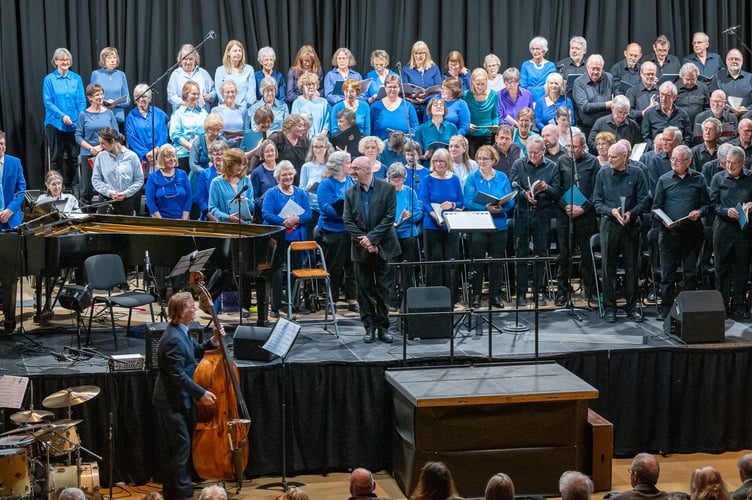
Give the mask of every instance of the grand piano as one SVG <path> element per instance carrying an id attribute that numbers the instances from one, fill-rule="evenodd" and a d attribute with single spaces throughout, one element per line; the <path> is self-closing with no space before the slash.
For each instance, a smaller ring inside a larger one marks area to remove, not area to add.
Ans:
<path id="1" fill-rule="evenodd" d="M 74 214 L 66 217 L 53 213 L 46 219 L 37 219 L 35 224 L 22 225 L 14 231 L 0 234 L 0 268 L 5 271 L 11 270 L 16 276 L 54 276 L 64 269 L 79 268 L 88 256 L 105 253 L 115 253 L 120 255 L 126 267 L 144 266 L 147 250 L 151 265 L 173 267 L 181 257 L 195 250 L 215 248 L 207 265 L 214 268 L 230 270 L 256 278 L 256 284 L 259 315 L 258 323 L 263 324 L 266 320 L 265 283 L 265 278 L 282 264 L 284 257 L 277 249 L 275 236 L 285 228 L 277 226 L 220 223 L 92 214 Z M 41 284 L 37 285 L 37 304 L 40 308 Z"/>

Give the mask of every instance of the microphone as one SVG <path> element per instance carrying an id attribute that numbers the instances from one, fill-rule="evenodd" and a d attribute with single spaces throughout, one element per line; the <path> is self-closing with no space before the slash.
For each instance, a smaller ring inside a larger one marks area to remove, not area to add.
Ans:
<path id="1" fill-rule="evenodd" d="M 742 26 L 740 25 L 736 25 L 738 26 L 733 26 L 726 29 L 722 31 L 722 34 L 729 34 L 734 33 Z"/>
<path id="2" fill-rule="evenodd" d="M 246 184 L 241 189 L 230 201 L 230 203 L 236 202 L 239 201 L 243 193 L 247 190 L 248 190 L 249 186 L 250 185 Z"/>
<path id="3" fill-rule="evenodd" d="M 207 35 L 207 39 L 215 39 L 216 37 L 216 33 L 213 29 L 209 31 Z"/>
<path id="4" fill-rule="evenodd" d="M 562 64 L 558 66 L 557 71 L 561 74 L 565 73 L 564 72 L 564 65 Z"/>
<path id="5" fill-rule="evenodd" d="M 395 65 L 396 68 L 401 71 L 402 67 L 402 62 L 400 61 L 398 61 Z"/>
<path id="6" fill-rule="evenodd" d="M 517 182 L 515 181 L 510 185 L 515 189 L 521 190 L 525 191 L 524 190 L 521 185 Z"/>

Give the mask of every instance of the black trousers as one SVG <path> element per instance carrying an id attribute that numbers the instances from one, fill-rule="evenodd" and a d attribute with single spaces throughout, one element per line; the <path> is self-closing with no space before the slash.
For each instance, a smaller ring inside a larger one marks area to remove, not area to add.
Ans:
<path id="1" fill-rule="evenodd" d="M 89 162 L 90 158 L 93 162 L 92 156 L 86 155 L 80 155 L 80 173 L 81 175 L 79 179 L 79 196 L 81 205 L 91 205 L 95 191 L 92 184 L 92 180 L 93 167 Z"/>
<path id="2" fill-rule="evenodd" d="M 698 285 L 698 270 L 699 258 L 704 238 L 704 231 L 701 221 L 682 224 L 670 230 L 661 225 L 659 236 L 659 247 L 661 267 L 661 306 L 664 311 L 671 307 L 675 298 L 677 271 L 681 264 L 683 280 L 682 290 L 696 290 Z"/>
<path id="3" fill-rule="evenodd" d="M 472 259 L 495 258 L 503 258 L 506 254 L 506 250 L 507 234 L 506 230 L 498 231 L 469 233 L 469 237 L 470 255 Z M 489 298 L 499 298 L 501 285 L 501 266 L 504 264 L 494 264 L 488 263 Z M 473 297 L 480 297 L 482 289 L 484 264 L 475 264 L 473 267 L 473 273 L 470 280 Z"/>
<path id="4" fill-rule="evenodd" d="M 716 279 L 717 287 L 723 297 L 726 308 L 731 310 L 745 307 L 744 292 L 749 274 L 750 254 L 752 247 L 752 235 L 748 229 L 741 230 L 737 221 L 727 221 L 716 217 L 713 227 L 713 245 L 715 257 Z"/>
<path id="5" fill-rule="evenodd" d="M 623 258 L 624 278 L 624 290 L 626 301 L 626 308 L 627 312 L 633 311 L 637 303 L 637 292 L 638 270 L 637 262 L 640 245 L 640 224 L 630 224 L 625 227 L 610 218 L 603 218 L 601 222 L 601 230 L 600 235 L 603 272 L 603 305 L 606 310 L 616 310 L 615 287 L 618 259 L 620 254 Z"/>
<path id="6" fill-rule="evenodd" d="M 539 257 L 545 257 L 549 255 L 550 232 L 551 219 L 556 215 L 552 208 L 532 211 L 523 209 L 518 212 L 515 228 L 515 251 L 516 257 L 524 258 L 530 256 L 530 243 L 532 239 L 533 255 Z M 527 294 L 529 283 L 528 262 L 521 262 L 516 265 L 517 287 L 517 297 L 523 297 Z M 543 261 L 534 263 L 533 292 L 537 293 L 544 288 L 545 270 L 545 263 Z"/>
<path id="7" fill-rule="evenodd" d="M 16 312 L 16 293 L 18 278 L 16 274 L 0 273 L 0 284 L 2 287 L 2 306 L 4 318 L 4 326 L 5 334 L 11 335 L 15 330 L 16 322 L 15 314 Z M 37 286 L 41 286 L 40 282 Z"/>
<path id="8" fill-rule="evenodd" d="M 360 308 L 360 314 L 363 324 L 367 331 L 376 328 L 389 329 L 388 310 L 394 285 L 394 272 L 393 267 L 383 260 L 376 254 L 370 254 L 364 262 L 354 262 L 355 275 L 357 286 L 358 301 Z"/>
<path id="9" fill-rule="evenodd" d="M 597 231 L 596 213 L 590 211 L 577 218 L 572 219 L 573 239 L 572 244 L 579 246 L 581 258 L 580 265 L 583 292 L 588 296 L 594 285 L 593 265 L 589 246 L 590 239 Z M 558 285 L 557 295 L 567 296 L 572 292 L 570 270 L 570 262 L 572 254 L 569 245 L 569 218 L 566 213 L 560 210 L 557 216 L 557 231 L 558 263 L 557 279 Z"/>
<path id="10" fill-rule="evenodd" d="M 352 272 L 348 273 L 346 271 L 347 267 L 352 268 L 352 263 L 350 259 L 351 238 L 348 232 L 335 232 L 324 230 L 319 231 L 318 241 L 323 251 L 326 264 L 330 277 L 332 295 L 336 303 L 340 295 L 340 291 L 344 289 L 346 299 L 351 300 L 356 298 L 356 289 L 354 277 Z"/>
<path id="11" fill-rule="evenodd" d="M 161 431 L 163 466 L 163 495 L 165 500 L 183 500 L 193 496 L 192 476 L 190 471 L 191 447 L 191 437 L 195 424 L 195 417 L 192 409 L 180 411 L 159 407 L 158 412 L 158 421 Z"/>
<path id="12" fill-rule="evenodd" d="M 459 258 L 459 233 L 442 230 L 426 230 L 423 231 L 424 237 L 424 253 L 427 261 L 447 261 Z M 452 294 L 452 298 L 453 304 L 457 303 L 457 273 L 456 266 L 452 264 L 426 266 L 426 284 L 429 286 L 445 286 L 449 288 Z"/>
<path id="13" fill-rule="evenodd" d="M 76 177 L 79 147 L 75 140 L 75 136 L 74 132 L 65 132 L 58 129 L 51 125 L 45 126 L 45 134 L 48 147 L 49 155 L 50 168 L 59 171 L 63 176 L 63 181 L 65 189 L 70 189 L 73 184 Z"/>

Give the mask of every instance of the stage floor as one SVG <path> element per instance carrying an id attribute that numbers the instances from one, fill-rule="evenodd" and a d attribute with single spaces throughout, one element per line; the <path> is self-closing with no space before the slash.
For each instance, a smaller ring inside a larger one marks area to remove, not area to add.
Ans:
<path id="1" fill-rule="evenodd" d="M 535 311 L 531 308 L 516 314 L 510 310 L 511 304 L 505 309 L 494 309 L 491 315 L 492 333 L 489 339 L 488 311 L 468 315 L 460 308 L 454 318 L 454 342 L 446 338 L 410 338 L 405 347 L 402 323 L 397 313 L 392 316 L 393 344 L 385 344 L 379 341 L 369 345 L 363 342 L 364 329 L 357 313 L 346 311 L 345 303 L 339 303 L 339 339 L 319 325 L 302 324 L 300 333 L 287 358 L 289 363 L 400 363 L 403 359 L 410 365 L 421 360 L 482 359 L 526 361 L 563 353 L 586 352 L 684 346 L 680 338 L 664 335 L 662 321 L 657 321 L 654 307 L 645 307 L 645 321 L 638 324 L 620 316 L 615 324 L 605 323 L 594 310 L 577 309 L 578 320 L 568 311 L 547 307 L 538 309 L 538 327 L 536 332 Z M 134 311 L 132 332 L 126 336 L 125 327 L 128 315 L 116 310 L 118 349 L 115 349 L 107 316 L 95 318 L 90 347 L 105 356 L 76 359 L 65 347 L 78 347 L 75 315 L 70 311 L 58 307 L 50 324 L 44 327 L 31 321 L 31 300 L 25 300 L 24 325 L 25 335 L 4 336 L 0 342 L 0 373 L 14 375 L 36 375 L 104 372 L 108 367 L 107 355 L 145 353 L 144 325 L 150 321 L 148 311 Z M 752 345 L 752 329 L 749 324 L 728 319 L 725 323 L 726 336 L 722 344 L 702 344 L 708 348 Z M 230 335 L 239 321 L 238 313 L 218 315 Z M 204 325 L 208 324 L 210 317 L 199 310 L 196 318 Z M 237 360 L 240 367 L 267 363 Z M 525 331 L 515 333 L 507 329 L 517 325 L 527 327 Z M 314 318 L 321 314 L 297 316 L 302 320 Z M 70 360 L 54 357 L 53 353 L 64 353 Z M 81 342 L 85 342 L 86 333 L 83 329 Z"/>

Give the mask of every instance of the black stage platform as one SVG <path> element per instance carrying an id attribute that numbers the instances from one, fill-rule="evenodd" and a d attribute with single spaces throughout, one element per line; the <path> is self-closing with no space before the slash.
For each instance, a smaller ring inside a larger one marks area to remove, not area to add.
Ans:
<path id="1" fill-rule="evenodd" d="M 614 424 L 614 448 L 616 456 L 630 456 L 641 451 L 668 453 L 717 452 L 752 448 L 752 402 L 749 379 L 752 369 L 752 331 L 748 324 L 727 320 L 724 343 L 685 345 L 676 338 L 663 336 L 662 323 L 649 316 L 644 323 L 633 323 L 621 318 L 614 326 L 601 321 L 595 312 L 583 312 L 583 322 L 574 321 L 566 312 L 539 311 L 538 359 L 555 361 L 597 389 L 600 397 L 589 406 Z M 454 340 L 453 357 L 448 339 L 409 340 L 404 364 L 402 337 L 396 335 L 394 345 L 362 343 L 363 329 L 356 314 L 347 312 L 341 320 L 339 339 L 315 326 L 304 326 L 284 366 L 287 371 L 287 474 L 344 471 L 360 465 L 375 470 L 392 469 L 392 439 L 394 431 L 391 390 L 384 377 L 387 369 L 403 366 L 417 367 L 490 362 L 487 324 L 479 337 L 460 324 Z M 159 438 L 151 396 L 155 373 L 144 371 L 108 373 L 106 359 L 58 360 L 49 353 L 64 351 L 65 346 L 76 346 L 75 321 L 68 311 L 56 311 L 57 329 L 41 329 L 26 320 L 27 336 L 42 346 L 38 348 L 20 335 L 0 340 L 0 366 L 3 374 L 31 376 L 33 384 L 33 407 L 39 409 L 44 397 L 63 388 L 82 385 L 99 385 L 103 392 L 93 400 L 72 408 L 74 418 L 85 419 L 78 427 L 82 444 L 105 458 L 100 464 L 103 485 L 108 483 L 108 422 L 112 419 L 115 455 L 114 480 L 141 483 L 152 478 L 160 481 Z M 251 456 L 247 470 L 248 477 L 281 474 L 281 430 L 280 407 L 282 363 L 278 360 L 269 363 L 239 361 L 242 385 L 253 421 L 251 428 Z M 494 332 L 492 336 L 493 363 L 534 360 L 536 349 L 533 311 L 520 313 L 519 320 L 531 329 L 519 334 Z M 99 324 L 93 334 L 93 348 L 107 355 L 145 352 L 145 341 L 118 331 L 120 349 L 115 353 L 110 328 Z M 498 327 L 515 322 L 514 312 L 494 311 L 492 322 Z M 6 429 L 13 429 L 7 418 L 15 410 L 5 410 Z M 67 418 L 61 408 L 55 418 Z M 238 317 L 223 316 L 230 323 Z"/>

